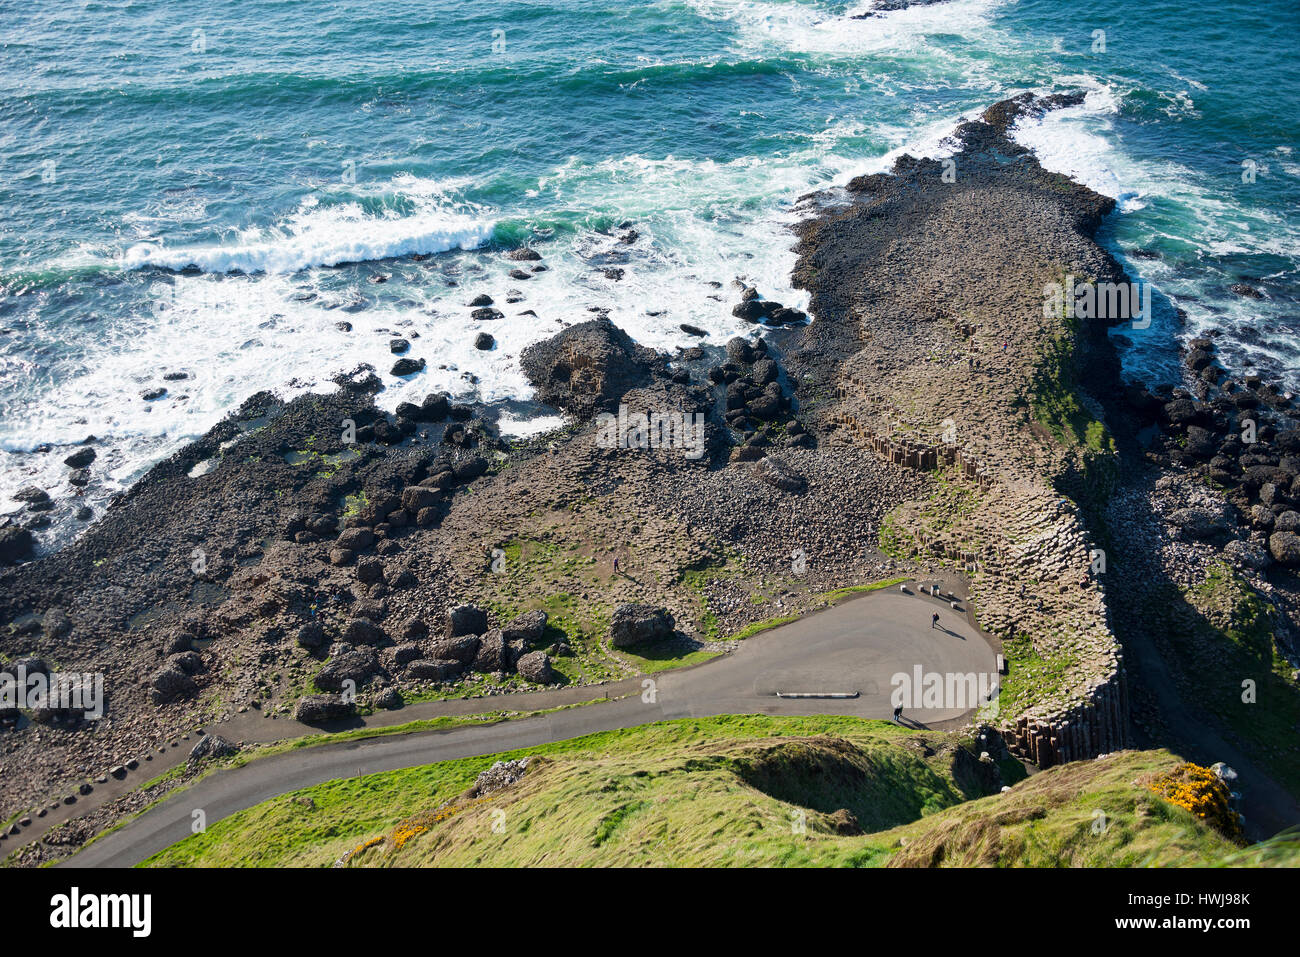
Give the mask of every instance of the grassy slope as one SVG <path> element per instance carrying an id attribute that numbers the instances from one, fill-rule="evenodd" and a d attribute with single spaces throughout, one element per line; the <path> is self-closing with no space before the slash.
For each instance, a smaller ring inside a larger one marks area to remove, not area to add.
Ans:
<path id="1" fill-rule="evenodd" d="M 1098 762 L 1065 766 L 1020 782 L 1011 792 L 979 798 L 991 784 L 950 734 L 909 732 L 885 723 L 850 718 L 726 717 L 666 722 L 508 753 L 338 781 L 286 795 L 239 813 L 149 859 L 150 865 L 327 865 L 362 843 L 378 842 L 351 859 L 354 866 L 676 865 L 877 866 L 885 864 L 1186 865 L 1219 862 L 1237 851 L 1234 844 L 1144 789 L 1144 780 L 1179 763 L 1167 752 L 1128 753 Z M 518 784 L 474 803 L 462 794 L 493 761 L 526 755 L 542 758 Z M 456 810 L 435 822 L 430 812 L 448 805 Z M 1105 829 L 1098 829 L 1096 811 L 1105 814 Z M 396 849 L 395 834 L 409 834 Z"/>

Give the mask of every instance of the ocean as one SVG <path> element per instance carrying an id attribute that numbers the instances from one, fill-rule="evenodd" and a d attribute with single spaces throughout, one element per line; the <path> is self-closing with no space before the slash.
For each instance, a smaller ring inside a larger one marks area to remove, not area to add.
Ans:
<path id="1" fill-rule="evenodd" d="M 1300 91 L 1295 57 L 1300 8 L 1293 0 L 1218 3 L 1018 0 L 956 0 L 859 19 L 864 2 L 738 0 L 330 2 L 5 2 L 0 32 L 0 512 L 17 511 L 12 492 L 35 483 L 62 500 L 72 493 L 63 459 L 90 435 L 99 454 L 81 499 L 94 510 L 257 391 L 327 390 L 332 375 L 369 362 L 384 376 L 383 407 L 445 389 L 460 399 L 507 403 L 502 431 L 528 435 L 558 420 L 537 416 L 517 361 L 520 349 L 602 309 L 638 341 L 664 350 L 696 342 L 680 325 L 699 326 L 714 344 L 752 328 L 730 315 L 737 276 L 791 306 L 806 307 L 806 295 L 789 287 L 796 199 L 890 165 L 901 154 L 944 156 L 955 124 L 1018 91 L 1088 90 L 1084 104 L 1021 125 L 1015 136 L 1044 162 L 1119 201 L 1100 237 L 1162 303 L 1149 330 L 1122 330 L 1127 370 L 1153 384 L 1178 380 L 1177 340 L 1221 328 L 1220 356 L 1300 389 L 1300 283 L 1297 279 Z M 388 375 L 397 336 L 428 366 L 405 380 Z M 40 537 L 48 547 L 86 527 L 61 511 Z M 469 301 L 486 293 L 504 316 L 486 323 L 471 319 Z M 542 253 L 545 272 L 500 255 L 522 242 Z M 489 352 L 474 347 L 484 328 L 497 340 Z"/>

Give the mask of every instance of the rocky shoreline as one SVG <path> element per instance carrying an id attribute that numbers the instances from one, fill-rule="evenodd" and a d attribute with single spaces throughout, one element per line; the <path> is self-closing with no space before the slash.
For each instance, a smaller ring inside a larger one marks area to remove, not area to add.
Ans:
<path id="1" fill-rule="evenodd" d="M 566 413 L 570 426 L 528 442 L 503 441 L 487 409 L 458 405 L 441 393 L 386 415 L 373 404 L 384 378 L 366 367 L 339 377 L 337 393 L 285 401 L 259 393 L 202 438 L 151 470 L 75 544 L 30 562 L 20 525 L 1 530 L 0 613 L 6 666 L 104 674 L 107 716 L 95 723 L 57 712 L 3 716 L 0 820 L 42 804 L 167 738 L 247 709 L 320 721 L 428 697 L 501 694 L 542 685 L 597 683 L 719 649 L 747 625 L 816 608 L 832 590 L 900 576 L 964 575 L 980 626 L 1001 643 L 1009 665 L 997 727 L 1020 756 L 1044 766 L 1145 742 L 1201 744 L 1157 725 L 1170 706 L 1135 695 L 1128 658 L 1136 648 L 1146 668 L 1160 653 L 1159 637 L 1141 634 L 1163 584 L 1195 588 L 1225 558 L 1275 610 L 1277 653 L 1295 662 L 1297 465 L 1294 403 L 1262 382 L 1211 374 L 1212 349 L 1198 344 L 1187 360 L 1200 392 L 1157 395 L 1123 382 L 1109 329 L 1118 316 L 1073 323 L 1044 315 L 1043 286 L 1068 275 L 1125 283 L 1124 271 L 1092 238 L 1114 202 L 1043 168 L 1006 134 L 1019 116 L 1074 102 L 1021 96 L 960 127 L 953 164 L 902 157 L 890 174 L 858 178 L 841 194 L 806 198 L 795 279 L 811 293 L 813 322 L 737 277 L 735 312 L 765 333 L 662 355 L 639 346 L 599 313 L 526 350 L 520 361 L 542 401 Z M 1251 449 L 1231 442 L 1247 411 L 1259 419 Z M 90 836 L 81 832 L 23 861 L 50 859 Z M 703 454 L 690 458 L 681 440 L 696 420 Z M 620 421 L 619 443 L 608 443 L 601 415 Z"/>

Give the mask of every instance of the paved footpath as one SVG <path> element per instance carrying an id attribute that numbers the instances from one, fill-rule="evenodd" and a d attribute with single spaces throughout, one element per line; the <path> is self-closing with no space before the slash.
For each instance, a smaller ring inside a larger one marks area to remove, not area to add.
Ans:
<path id="1" fill-rule="evenodd" d="M 64 862 L 64 867 L 128 867 L 190 835 L 193 809 L 202 808 L 209 824 L 281 794 L 334 779 L 511 750 L 668 719 L 726 714 L 831 715 L 890 718 L 893 675 L 921 672 L 991 675 L 997 668 L 995 652 L 962 612 L 927 597 L 884 590 L 845 601 L 827 610 L 745 640 L 735 652 L 696 667 L 657 674 L 652 689 L 643 689 L 644 678 L 628 679 L 609 686 L 411 706 L 366 724 L 375 727 L 423 718 L 502 709 L 534 710 L 583 701 L 608 691 L 611 701 L 489 724 L 375 737 L 284 752 L 213 774 L 186 788 Z M 956 723 L 973 709 L 906 710 L 903 720 L 914 726 Z M 295 723 L 260 720 L 263 740 L 319 731 Z M 780 697 L 784 695 L 847 694 L 854 697 Z M 939 628 L 931 628 L 931 614 L 940 612 Z M 234 726 L 215 728 L 228 738 Z"/>

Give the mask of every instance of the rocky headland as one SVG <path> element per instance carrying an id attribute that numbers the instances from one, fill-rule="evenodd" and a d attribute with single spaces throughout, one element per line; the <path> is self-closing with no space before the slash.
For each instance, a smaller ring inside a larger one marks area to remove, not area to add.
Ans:
<path id="1" fill-rule="evenodd" d="M 520 362 L 543 402 L 566 413 L 566 428 L 525 442 L 502 439 L 491 408 L 457 404 L 441 393 L 386 414 L 374 404 L 385 378 L 367 367 L 339 376 L 337 392 L 285 401 L 259 393 L 205 436 L 150 471 L 74 544 L 35 560 L 21 520 L 0 531 L 0 622 L 5 668 L 104 674 L 105 717 L 15 710 L 0 724 L 0 809 L 10 852 L 23 838 L 17 818 L 44 810 L 169 738 L 247 710 L 322 724 L 427 698 L 497 695 L 544 686 L 594 684 L 726 650 L 747 628 L 819 607 L 834 590 L 905 577 L 962 579 L 976 619 L 1007 660 L 999 711 L 986 719 L 1020 758 L 1043 767 L 1145 744 L 1167 745 L 1194 759 L 1244 765 L 1248 820 L 1295 823 L 1295 666 L 1300 448 L 1292 399 L 1262 381 L 1218 369 L 1211 340 L 1192 344 L 1186 390 L 1156 393 L 1123 381 L 1111 331 L 1122 316 L 1058 317 L 1044 309 L 1044 288 L 1067 277 L 1123 284 L 1129 277 L 1093 237 L 1114 202 L 1043 168 L 1007 134 L 1020 115 L 1074 102 L 1024 96 L 1000 103 L 956 131 L 952 161 L 900 159 L 891 173 L 854 179 L 843 192 L 805 197 L 795 280 L 810 292 L 812 321 L 737 276 L 735 313 L 764 333 L 660 354 L 638 345 L 598 312 L 525 351 Z M 1223 687 L 1208 695 L 1197 674 L 1226 660 L 1231 689 L 1252 678 L 1274 696 L 1242 721 Z M 91 835 L 88 828 L 22 852 L 23 864 L 55 858 Z M 701 455 L 685 455 L 682 430 L 698 422 Z M 31 515 L 48 509 L 48 493 L 32 488 L 24 501 Z M 1205 709 L 1217 717 L 1201 726 L 1184 719 Z M 607 442 L 610 418 L 620 422 L 619 443 Z"/>

